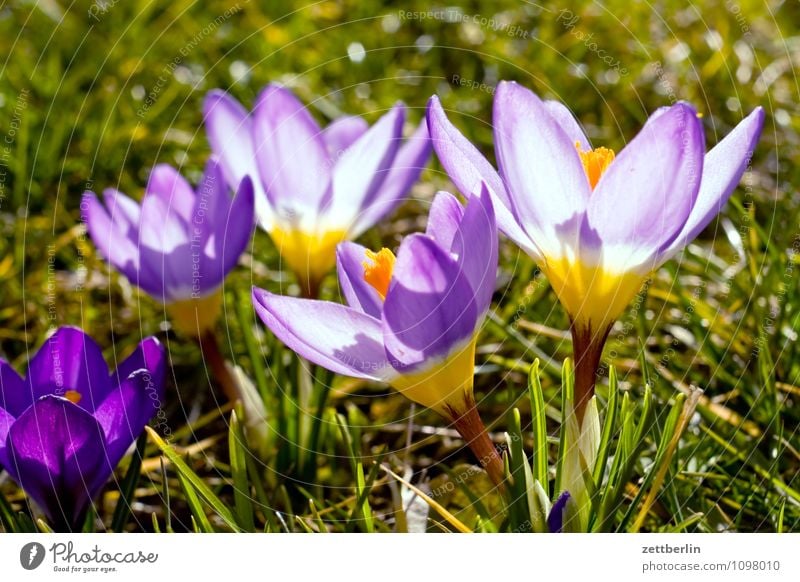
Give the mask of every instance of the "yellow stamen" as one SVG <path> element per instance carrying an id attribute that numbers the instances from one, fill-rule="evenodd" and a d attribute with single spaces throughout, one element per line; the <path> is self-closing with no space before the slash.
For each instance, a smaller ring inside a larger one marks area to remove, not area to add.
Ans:
<path id="1" fill-rule="evenodd" d="M 367 260 L 362 263 L 364 268 L 364 280 L 376 290 L 381 297 L 381 299 L 385 299 L 391 280 L 396 257 L 389 248 L 383 248 L 377 252 L 366 250 L 366 256 Z"/>
<path id="2" fill-rule="evenodd" d="M 82 396 L 78 391 L 74 390 L 67 390 L 64 395 L 66 399 L 75 404 L 79 403 L 82 397 Z"/>
<path id="3" fill-rule="evenodd" d="M 588 151 L 582 151 L 580 142 L 576 142 L 575 145 L 577 149 L 587 177 L 589 181 L 591 188 L 594 189 L 603 174 L 615 158 L 615 154 L 613 150 L 603 147 L 596 148 Z"/>

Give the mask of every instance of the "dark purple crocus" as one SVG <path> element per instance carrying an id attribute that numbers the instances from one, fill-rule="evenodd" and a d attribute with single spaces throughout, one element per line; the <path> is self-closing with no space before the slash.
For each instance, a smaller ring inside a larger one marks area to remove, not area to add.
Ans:
<path id="1" fill-rule="evenodd" d="M 29 362 L 27 377 L 23 379 L 6 360 L 0 359 L 0 464 L 42 509 L 56 530 L 65 531 L 79 529 L 90 503 L 98 494 L 118 463 L 158 410 L 163 398 L 165 354 L 162 346 L 154 336 L 143 340 L 134 352 L 110 375 L 100 347 L 79 328 L 61 327 L 49 338 Z"/>
<path id="2" fill-rule="evenodd" d="M 564 518 L 567 510 L 567 504 L 571 497 L 569 491 L 563 491 L 553 505 L 547 517 L 547 523 L 550 533 L 562 533 L 563 531 Z"/>

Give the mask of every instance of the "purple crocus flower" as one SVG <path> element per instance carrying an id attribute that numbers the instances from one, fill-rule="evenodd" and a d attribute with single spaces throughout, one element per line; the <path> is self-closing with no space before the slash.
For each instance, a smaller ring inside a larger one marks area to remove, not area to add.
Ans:
<path id="1" fill-rule="evenodd" d="M 405 109 L 400 102 L 370 127 L 364 119 L 354 116 L 341 117 L 322 130 L 308 109 L 286 88 L 271 83 L 258 96 L 252 115 L 228 93 L 218 90 L 210 91 L 204 106 L 206 127 L 212 150 L 221 158 L 224 174 L 229 184 L 237 184 L 248 174 L 254 181 L 258 219 L 263 229 L 268 232 L 289 268 L 295 272 L 307 298 L 316 296 L 320 282 L 335 263 L 335 249 L 339 242 L 354 239 L 394 210 L 403 200 L 428 160 L 431 148 L 424 122 L 408 140 L 402 140 Z"/>
<path id="2" fill-rule="evenodd" d="M 24 380 L 5 360 L 0 360 L 0 464 L 43 510 L 56 529 L 73 530 L 82 522 L 90 502 L 99 492 L 125 453 L 157 411 L 163 396 L 165 369 L 165 355 L 161 344 L 153 337 L 145 339 L 114 373 L 110 375 L 100 347 L 79 328 L 61 327 L 49 338 L 30 361 L 27 376 Z"/>
<path id="3" fill-rule="evenodd" d="M 235 196 L 231 198 L 219 163 L 212 159 L 208 163 L 196 192 L 174 167 L 163 164 L 152 169 L 141 206 L 117 190 L 107 188 L 104 192 L 105 207 L 93 192 L 85 192 L 82 204 L 83 219 L 94 242 L 101 254 L 133 283 L 167 306 L 176 328 L 193 335 L 200 335 L 213 325 L 219 313 L 221 302 L 220 288 L 227 274 L 234 268 L 250 241 L 254 228 L 254 192 L 251 180 L 245 176 L 238 184 Z"/>
<path id="4" fill-rule="evenodd" d="M 560 102 L 542 101 L 529 90 L 513 82 L 501 82 L 496 91 L 493 116 L 495 148 L 499 173 L 448 120 L 437 97 L 431 97 L 428 110 L 429 131 L 438 157 L 456 186 L 463 192 L 471 192 L 480 181 L 487 184 L 493 199 L 499 228 L 539 263 L 571 319 L 576 365 L 576 400 L 579 417 L 593 390 L 597 365 L 610 327 L 638 291 L 648 275 L 690 243 L 716 216 L 742 177 L 761 132 L 765 112 L 758 107 L 706 155 L 702 124 L 694 108 L 683 102 L 656 110 L 635 138 L 616 157 L 609 148 L 593 148 L 571 113 Z"/>
<path id="5" fill-rule="evenodd" d="M 388 248 L 375 253 L 355 243 L 340 243 L 337 252 L 338 277 L 347 305 L 277 295 L 255 288 L 252 296 L 257 313 L 274 334 L 302 357 L 329 370 L 343 375 L 388 383 L 413 401 L 436 411 L 455 424 L 495 480 L 502 480 L 502 463 L 485 433 L 476 411 L 473 393 L 474 358 L 477 332 L 488 310 L 495 284 L 498 256 L 498 242 L 494 214 L 488 193 L 484 190 L 464 207 L 449 193 L 439 193 L 432 204 L 426 234 L 412 234 L 403 240 L 396 258 Z"/>
<path id="6" fill-rule="evenodd" d="M 562 492 L 553 505 L 547 517 L 547 523 L 550 533 L 563 533 L 564 518 L 567 510 L 567 504 L 570 500 L 570 493 L 567 491 Z"/>

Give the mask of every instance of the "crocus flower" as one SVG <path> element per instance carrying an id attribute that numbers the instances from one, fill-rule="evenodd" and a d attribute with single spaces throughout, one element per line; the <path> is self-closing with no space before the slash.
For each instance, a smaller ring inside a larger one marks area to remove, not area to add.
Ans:
<path id="1" fill-rule="evenodd" d="M 30 361 L 26 378 L 22 378 L 6 361 L 0 359 L 0 464 L 43 510 L 55 528 L 68 531 L 79 527 L 91 501 L 99 492 L 125 453 L 157 411 L 162 401 L 165 371 L 165 355 L 161 344 L 152 336 L 141 342 L 135 351 L 110 375 L 100 347 L 79 328 L 62 327 L 49 338 Z"/>
<path id="2" fill-rule="evenodd" d="M 494 215 L 488 193 L 484 190 L 480 197 L 472 197 L 465 209 L 452 194 L 439 193 L 433 201 L 425 234 L 412 234 L 404 239 L 396 256 L 386 247 L 376 253 L 350 241 L 340 244 L 337 251 L 337 265 L 340 287 L 348 305 L 276 295 L 260 289 L 253 290 L 254 308 L 268 328 L 290 348 L 311 362 L 343 375 L 388 383 L 413 401 L 436 411 L 454 423 L 496 482 L 502 479 L 502 464 L 478 417 L 473 396 L 473 378 L 476 335 L 490 304 L 496 278 L 498 243 Z"/>
<path id="3" fill-rule="evenodd" d="M 86 192 L 82 204 L 83 219 L 94 242 L 101 254 L 133 283 L 166 306 L 176 328 L 190 335 L 201 335 L 213 325 L 221 308 L 220 288 L 226 276 L 235 266 L 250 240 L 255 226 L 254 213 L 254 192 L 251 180 L 245 176 L 236 186 L 236 195 L 231 197 L 219 164 L 213 159 L 208 163 L 196 192 L 174 167 L 163 164 L 152 169 L 141 206 L 117 190 L 107 188 L 104 192 L 105 207 L 93 192 Z"/>
<path id="4" fill-rule="evenodd" d="M 248 113 L 239 102 L 223 91 L 214 90 L 207 96 L 204 107 L 207 132 L 212 149 L 221 158 L 224 174 L 229 184 L 237 184 L 247 175 L 253 177 L 259 223 L 269 234 L 289 268 L 294 271 L 307 297 L 315 297 L 321 280 L 334 265 L 336 244 L 345 240 L 353 240 L 395 209 L 418 178 L 430 155 L 430 144 L 424 122 L 408 140 L 401 139 L 406 109 L 400 102 L 370 127 L 364 119 L 354 116 L 341 117 L 322 130 L 307 108 L 286 88 L 271 83 L 259 95 L 252 114 Z"/>
<path id="5" fill-rule="evenodd" d="M 638 134 L 617 156 L 606 147 L 593 148 L 567 107 L 555 101 L 543 102 L 529 90 L 513 82 L 501 82 L 496 90 L 493 115 L 495 148 L 499 173 L 448 120 L 436 96 L 429 101 L 428 120 L 433 147 L 447 172 L 461 192 L 469 192 L 481 181 L 489 185 L 500 229 L 538 262 L 570 317 L 576 364 L 575 397 L 579 417 L 593 392 L 596 368 L 610 327 L 638 291 L 648 275 L 692 241 L 718 213 L 742 177 L 759 136 L 765 116 L 759 107 L 706 155 L 702 123 L 692 106 L 682 102 L 657 110 Z"/>
<path id="6" fill-rule="evenodd" d="M 547 517 L 547 523 L 550 533 L 562 533 L 565 519 L 564 519 L 568 509 L 568 503 L 571 499 L 569 491 L 564 491 L 559 496 L 553 505 Z"/>

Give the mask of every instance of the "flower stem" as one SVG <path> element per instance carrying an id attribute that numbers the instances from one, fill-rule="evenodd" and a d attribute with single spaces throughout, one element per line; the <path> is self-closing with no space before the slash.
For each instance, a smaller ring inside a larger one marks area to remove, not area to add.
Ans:
<path id="1" fill-rule="evenodd" d="M 582 422 L 586 406 L 594 394 L 595 388 L 596 376 L 606 339 L 610 330 L 610 325 L 601 333 L 595 333 L 589 326 L 573 323 L 570 328 L 572 337 L 574 361 L 574 404 L 579 426 Z"/>
<path id="2" fill-rule="evenodd" d="M 309 276 L 307 277 L 299 277 L 302 297 L 308 299 L 318 299 L 322 281 L 318 278 Z"/>
<path id="3" fill-rule="evenodd" d="M 228 401 L 235 402 L 241 399 L 238 387 L 228 368 L 213 329 L 207 329 L 197 340 L 204 358 L 207 361 L 212 373 L 221 387 L 223 393 Z"/>
<path id="4" fill-rule="evenodd" d="M 466 410 L 460 414 L 454 410 L 449 411 L 455 428 L 466 442 L 481 465 L 487 472 L 494 484 L 502 489 L 505 474 L 503 461 L 501 456 L 494 444 L 491 440 L 479 415 L 474 399 L 468 397 L 466 403 Z"/>

